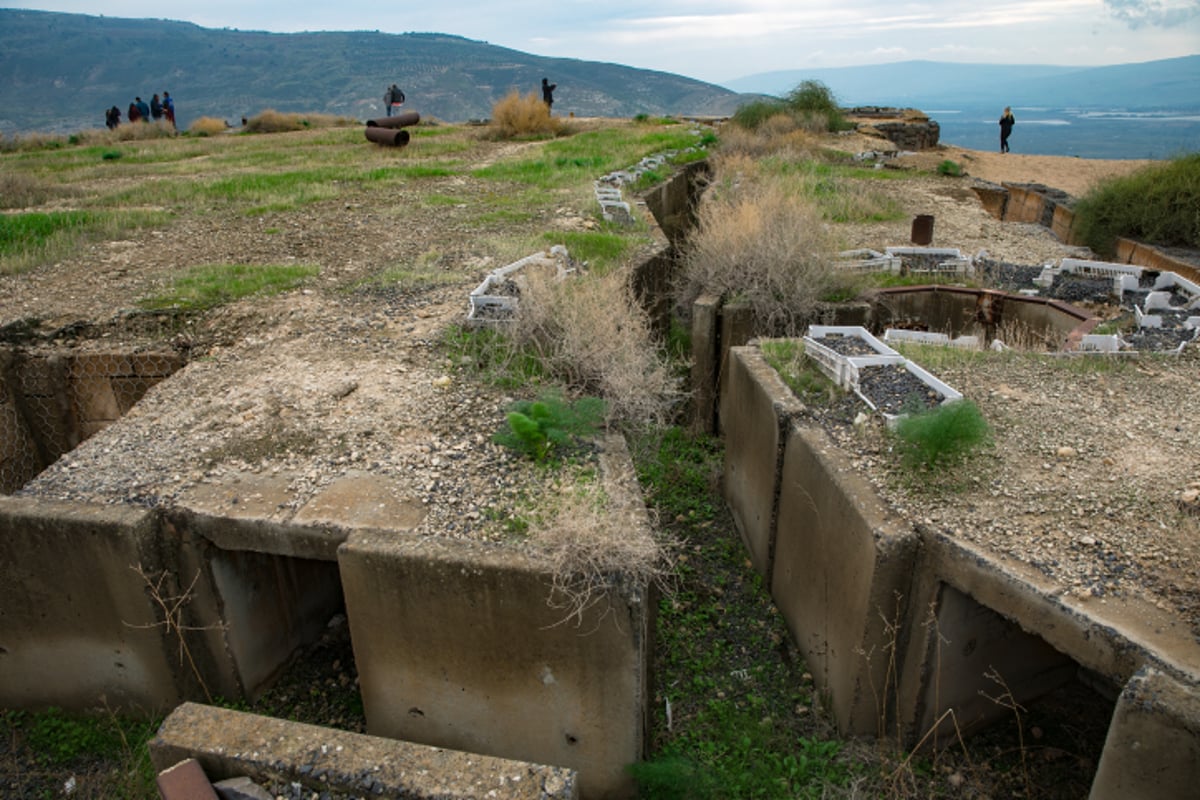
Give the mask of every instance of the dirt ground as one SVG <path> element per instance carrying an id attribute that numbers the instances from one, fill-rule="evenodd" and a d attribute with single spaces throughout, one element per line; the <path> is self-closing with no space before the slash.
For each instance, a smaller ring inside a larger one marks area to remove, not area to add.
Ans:
<path id="1" fill-rule="evenodd" d="M 1077 198 L 1083 196 L 1103 180 L 1134 172 L 1154 162 L 1146 160 L 1107 160 L 992 152 L 966 149 L 955 146 L 941 145 L 938 149 L 900 156 L 895 161 L 899 164 L 933 172 L 943 160 L 952 160 L 962 167 L 967 176 L 992 183 L 1024 183 L 1039 184 L 1063 191 Z"/>

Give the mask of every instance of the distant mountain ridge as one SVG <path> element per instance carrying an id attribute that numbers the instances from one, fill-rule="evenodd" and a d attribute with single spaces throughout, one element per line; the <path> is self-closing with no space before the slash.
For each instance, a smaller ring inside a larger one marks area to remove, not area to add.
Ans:
<path id="1" fill-rule="evenodd" d="M 1200 55 L 1130 64 L 1095 67 L 977 64 L 911 61 L 880 65 L 776 71 L 743 77 L 724 83 L 735 91 L 781 95 L 805 80 L 818 80 L 830 88 L 840 102 L 846 105 L 887 105 L 910 106 L 928 110 L 949 107 L 1051 106 L 1056 107 L 1143 110 L 1169 109 L 1184 110 L 1200 109 Z"/>
<path id="2" fill-rule="evenodd" d="M 746 99 L 723 87 L 677 75 L 608 63 L 538 56 L 456 36 L 437 33 L 326 32 L 281 34 L 200 27 L 191 23 L 8 9 L 0 9 L 0 133 L 37 131 L 66 132 L 102 125 L 104 109 L 116 104 L 123 112 L 136 95 L 148 101 L 153 93 L 167 90 L 176 99 L 181 126 L 201 115 L 234 121 L 267 110 L 331 113 L 361 119 L 383 116 L 382 94 L 394 81 L 407 93 L 408 107 L 427 116 L 455 122 L 488 117 L 495 102 L 514 89 L 522 94 L 538 90 L 543 76 L 557 85 L 555 112 L 583 116 L 621 116 L 673 114 L 727 115 Z"/>

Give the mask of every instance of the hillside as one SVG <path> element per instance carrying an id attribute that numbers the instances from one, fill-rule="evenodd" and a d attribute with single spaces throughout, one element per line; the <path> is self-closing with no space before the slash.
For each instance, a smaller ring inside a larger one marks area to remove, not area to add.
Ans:
<path id="1" fill-rule="evenodd" d="M 176 100 L 181 127 L 200 115 L 233 120 L 265 110 L 322 112 L 363 119 L 382 115 L 381 97 L 387 85 L 398 83 L 408 96 L 408 106 L 428 117 L 455 122 L 488 117 L 493 103 L 514 89 L 524 93 L 538 89 L 543 76 L 557 84 L 555 112 L 580 116 L 633 116 L 639 114 L 729 114 L 743 99 L 725 88 L 677 75 L 600 62 L 542 57 L 451 35 L 431 33 L 327 32 L 286 34 L 203 28 L 189 23 L 0 9 L 0 134 L 31 131 L 68 132 L 103 124 L 103 110 L 115 104 L 124 111 L 133 98 L 167 90 Z"/>

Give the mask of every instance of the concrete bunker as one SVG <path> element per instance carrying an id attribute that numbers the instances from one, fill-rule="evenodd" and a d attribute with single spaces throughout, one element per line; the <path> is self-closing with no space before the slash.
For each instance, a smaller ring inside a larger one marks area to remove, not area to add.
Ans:
<path id="1" fill-rule="evenodd" d="M 184 358 L 172 350 L 78 352 L 67 350 L 36 351 L 0 346 L 0 493 L 12 494 L 61 456 L 125 414 L 157 383 L 167 378 L 183 366 Z"/>
<path id="2" fill-rule="evenodd" d="M 726 444 L 724 493 L 755 568 L 765 580 L 843 734 L 896 735 L 908 747 L 1004 728 L 1017 712 L 1047 715 L 1043 729 L 1061 728 L 1066 714 L 1085 729 L 1080 739 L 1091 797 L 1117 797 L 1104 777 L 1119 766 L 1137 770 L 1138 777 L 1123 781 L 1153 794 L 1188 761 L 1196 745 L 1193 701 L 1138 712 L 1133 697 L 1145 697 L 1139 676 L 1149 671 L 1157 684 L 1194 701 L 1197 647 L 1175 635 L 1168 617 L 1147 619 L 1147 608 L 1095 607 L 1066 599 L 1049 583 L 985 550 L 926 528 L 881 501 L 820 426 L 805 422 L 800 404 L 755 345 L 731 348 L 720 389 L 720 427 Z M 1129 754 L 1142 747 L 1142 761 Z"/>

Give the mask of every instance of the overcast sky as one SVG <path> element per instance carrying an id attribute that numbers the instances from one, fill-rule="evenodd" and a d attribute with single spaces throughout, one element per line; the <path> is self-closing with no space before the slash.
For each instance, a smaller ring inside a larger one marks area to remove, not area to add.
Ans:
<path id="1" fill-rule="evenodd" d="M 958 62 L 1075 65 L 1096 65 L 1139 62 L 1200 53 L 1200 0 L 822 0 L 447 0 L 389 4 L 364 0 L 312 3 L 281 0 L 43 0 L 33 3 L 4 4 L 9 7 L 132 18 L 162 18 L 192 22 L 204 27 L 281 32 L 340 30 L 377 30 L 384 33 L 433 32 L 455 34 L 538 55 L 613 62 L 640 68 L 661 70 L 717 83 L 765 71 L 874 64 L 917 59 Z"/>

